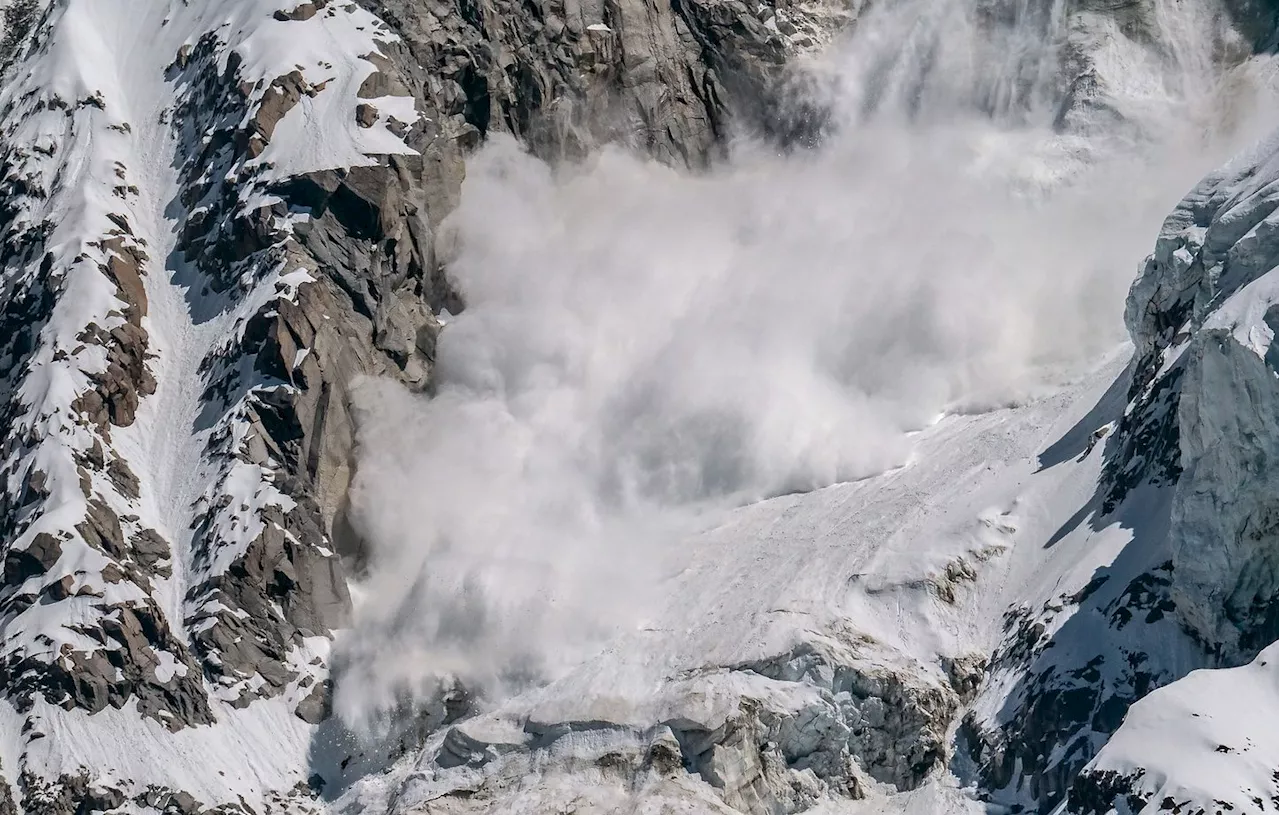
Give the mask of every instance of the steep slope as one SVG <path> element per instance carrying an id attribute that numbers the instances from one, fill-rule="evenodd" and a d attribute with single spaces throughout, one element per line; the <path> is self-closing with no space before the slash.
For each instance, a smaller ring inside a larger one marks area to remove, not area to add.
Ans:
<path id="1" fill-rule="evenodd" d="M 333 109 L 316 111 L 316 126 L 328 121 L 326 150 L 292 155 L 302 169 L 365 163 L 364 152 L 409 152 L 401 141 L 383 130 L 364 133 L 353 123 L 354 87 L 373 68 L 354 52 L 374 49 L 371 17 L 354 12 L 317 17 L 309 36 L 286 36 L 286 24 L 255 4 L 147 6 L 129 19 L 98 5 L 72 2 L 48 7 L 5 90 L 6 353 L 4 689 L 25 722 L 4 770 L 28 807 L 83 799 L 86 784 L 114 765 L 125 784 L 102 800 L 138 795 L 150 786 L 215 803 L 303 782 L 302 756 L 275 749 L 280 738 L 305 748 L 305 722 L 289 725 L 290 710 L 317 691 L 328 630 L 345 619 L 348 594 L 309 487 L 289 480 L 288 458 L 261 426 L 296 396 L 301 356 L 279 377 L 256 354 L 284 300 L 297 301 L 299 283 L 316 280 L 315 264 L 287 245 L 288 211 L 262 192 L 273 180 L 270 151 L 235 151 L 233 133 L 260 132 L 282 114 L 276 79 L 296 61 L 308 64 L 316 84 L 335 84 Z M 196 732 L 186 761 L 154 763 L 142 744 L 165 752 L 171 733 L 221 719 L 233 719 L 228 733 Z M 243 756 L 227 755 L 235 785 L 210 775 L 201 754 L 221 743 L 250 745 Z M 239 245 L 239 257 L 215 256 L 218 221 L 260 223 L 257 244 L 226 228 L 224 241 Z M 247 718 L 236 713 L 254 698 L 280 695 L 280 711 Z M 139 743 L 139 753 L 123 761 L 99 750 L 114 741 Z M 351 50 L 336 70 L 320 67 L 317 48 L 333 58 L 333 41 Z M 271 54 L 248 62 L 240 54 Z"/>

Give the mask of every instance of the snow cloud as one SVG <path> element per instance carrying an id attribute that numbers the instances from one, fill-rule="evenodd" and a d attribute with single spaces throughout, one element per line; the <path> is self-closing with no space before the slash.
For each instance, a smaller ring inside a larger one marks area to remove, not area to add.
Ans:
<path id="1" fill-rule="evenodd" d="M 700 175 L 681 172 L 608 148 L 578 166 L 550 167 L 499 135 L 469 162 L 462 200 L 441 238 L 445 258 L 468 303 L 441 333 L 435 396 L 416 396 L 386 382 L 365 382 L 360 393 L 360 461 L 352 502 L 372 559 L 353 631 L 340 643 L 337 709 L 348 721 L 361 721 L 406 696 L 429 696 L 450 676 L 494 698 L 558 674 L 602 646 L 611 631 L 640 624 L 659 599 L 662 579 L 680 566 L 679 532 L 709 508 L 871 476 L 910 462 L 910 436 L 943 411 L 989 410 L 1040 394 L 1123 340 L 1123 296 L 1166 211 L 1218 157 L 1197 140 L 1145 143 L 1140 151 L 949 110 L 933 117 L 881 115 L 847 125 L 820 150 L 781 156 L 745 141 L 723 165 Z M 839 87 L 860 87 L 844 64 Z M 866 99 L 851 94 L 847 109 L 866 111 Z"/>

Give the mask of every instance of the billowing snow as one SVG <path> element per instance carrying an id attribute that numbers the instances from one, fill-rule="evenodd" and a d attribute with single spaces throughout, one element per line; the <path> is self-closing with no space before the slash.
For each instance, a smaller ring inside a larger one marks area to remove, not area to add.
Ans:
<path id="1" fill-rule="evenodd" d="M 828 641 L 833 631 L 862 644 L 854 663 L 932 675 L 945 684 L 939 656 L 990 652 L 1000 639 L 1000 613 L 1009 606 L 1078 590 L 1130 540 L 1130 533 L 1115 526 L 1095 532 L 1081 526 L 1050 547 L 1044 544 L 1095 491 L 1103 445 L 1085 455 L 1084 439 L 1070 433 L 1122 372 L 1128 349 L 1119 347 L 1098 369 L 1060 392 L 1023 406 L 974 415 L 949 415 L 914 436 L 913 463 L 881 476 L 762 502 L 698 520 L 670 555 L 670 575 L 660 586 L 659 610 L 638 630 L 620 634 L 608 647 L 557 682 L 517 697 L 466 727 L 519 734 L 523 720 L 607 722 L 641 728 L 669 719 L 690 719 L 713 729 L 745 698 L 764 700 L 776 710 L 805 705 L 814 688 L 710 667 L 742 664 L 784 653 L 799 641 Z M 823 805 L 822 813 L 957 813 L 981 810 L 955 779 L 944 777 L 907 796 L 885 789 L 866 802 Z M 368 779 L 352 788 L 349 799 L 366 803 L 386 794 L 386 785 L 404 784 L 397 813 L 464 783 L 456 770 L 434 769 L 429 748 L 418 770 L 404 783 L 394 774 L 380 782 Z M 511 813 L 544 813 L 574 781 L 549 776 L 522 797 L 503 803 Z M 930 585 L 956 557 L 970 561 L 978 582 L 958 581 L 955 602 L 945 601 Z M 1078 438 L 1070 459 L 1045 467 L 1045 450 Z M 596 745 L 564 746 L 590 756 Z M 688 803 L 690 813 L 720 811 Z"/>

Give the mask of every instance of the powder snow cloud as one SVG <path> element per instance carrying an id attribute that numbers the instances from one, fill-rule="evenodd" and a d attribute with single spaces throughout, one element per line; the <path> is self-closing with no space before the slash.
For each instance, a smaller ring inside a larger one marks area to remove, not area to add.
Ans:
<path id="1" fill-rule="evenodd" d="M 997 409 L 1044 392 L 1123 339 L 1119 305 L 1163 215 L 1213 160 L 1195 127 L 1166 128 L 1164 140 L 1132 145 L 1068 135 L 955 107 L 920 117 L 904 88 L 898 108 L 863 120 L 865 76 L 884 67 L 836 54 L 835 82 L 825 83 L 845 123 L 820 150 L 783 155 L 743 140 L 723 165 L 701 174 L 684 173 L 608 148 L 580 164 L 553 168 L 497 135 L 470 161 L 461 204 L 446 223 L 439 250 L 468 301 L 465 312 L 450 318 L 440 338 L 434 396 L 413 395 L 385 382 L 364 382 L 359 400 L 361 456 L 353 496 L 357 525 L 372 551 L 355 630 L 339 648 L 337 709 L 348 721 L 362 721 L 408 696 L 429 696 L 454 677 L 492 697 L 559 674 L 601 646 L 610 632 L 642 622 L 664 577 L 681 567 L 680 534 L 705 509 L 874 475 L 911 462 L 910 434 L 943 412 Z"/>

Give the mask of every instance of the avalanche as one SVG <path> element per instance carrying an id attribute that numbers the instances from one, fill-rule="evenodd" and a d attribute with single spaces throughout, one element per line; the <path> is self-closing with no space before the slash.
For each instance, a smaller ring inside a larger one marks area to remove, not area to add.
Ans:
<path id="1" fill-rule="evenodd" d="M 1145 4 L 908 0 L 886 6 L 853 2 L 394 0 L 18 0 L 4 12 L 0 121 L 0 813 L 753 813 L 1109 813 L 1278 811 L 1276 734 L 1277 154 L 1276 116 L 1275 8 L 1252 1 L 1158 0 Z"/>

